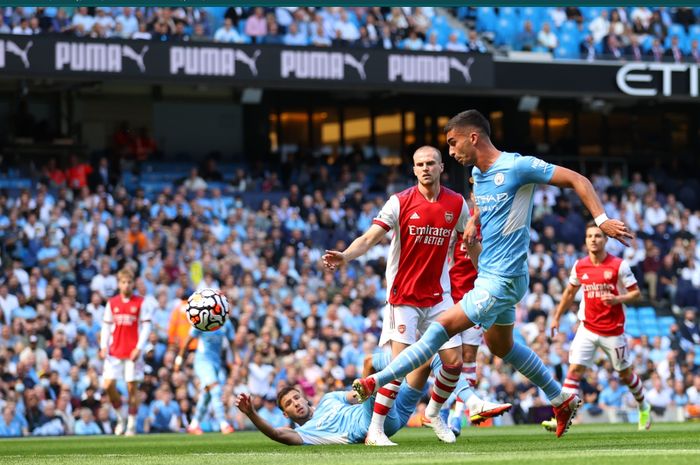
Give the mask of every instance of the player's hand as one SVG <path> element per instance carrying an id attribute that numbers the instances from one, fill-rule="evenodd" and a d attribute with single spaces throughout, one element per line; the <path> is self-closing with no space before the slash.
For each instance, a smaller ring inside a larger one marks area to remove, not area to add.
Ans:
<path id="1" fill-rule="evenodd" d="M 600 229 L 608 236 L 616 239 L 620 242 L 626 246 L 629 246 L 629 241 L 634 239 L 635 236 L 632 233 L 622 221 L 615 219 L 608 219 L 600 225 Z"/>
<path id="2" fill-rule="evenodd" d="M 347 261 L 343 253 L 339 251 L 331 250 L 326 250 L 324 255 L 322 256 L 322 260 L 325 267 L 331 270 L 334 270 L 344 265 Z"/>
<path id="3" fill-rule="evenodd" d="M 235 404 L 241 412 L 247 415 L 251 414 L 253 410 L 252 403 L 249 396 L 246 394 L 240 394 L 235 400 Z"/>
<path id="4" fill-rule="evenodd" d="M 138 358 L 141 352 L 141 350 L 137 348 L 136 348 L 134 349 L 133 349 L 129 357 L 131 361 L 136 361 Z"/>
<path id="5" fill-rule="evenodd" d="M 550 323 L 550 335 L 553 339 L 554 338 L 559 329 L 559 324 L 560 326 L 559 320 L 553 318 Z"/>
<path id="6" fill-rule="evenodd" d="M 473 216 L 467 223 L 463 235 L 463 242 L 468 246 L 474 245 L 477 239 L 478 231 L 477 225 Z"/>
<path id="7" fill-rule="evenodd" d="M 102 360 L 104 360 L 106 358 L 107 354 L 107 349 L 100 349 L 100 351 L 98 353 L 98 357 Z"/>
<path id="8" fill-rule="evenodd" d="M 607 293 L 607 294 L 602 295 L 601 300 L 604 305 L 610 306 L 614 306 L 619 304 L 620 302 L 619 296 L 616 296 L 611 293 Z"/>

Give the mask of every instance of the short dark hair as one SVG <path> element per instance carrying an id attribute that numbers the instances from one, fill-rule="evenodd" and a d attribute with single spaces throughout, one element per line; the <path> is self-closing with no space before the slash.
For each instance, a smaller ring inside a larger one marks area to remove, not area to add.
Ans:
<path id="1" fill-rule="evenodd" d="M 607 236 L 603 230 L 594 222 L 596 221 L 590 220 L 586 225 L 585 229 L 586 231 L 591 228 L 596 228 L 600 229 L 604 237 L 608 237 Z"/>
<path id="2" fill-rule="evenodd" d="M 475 128 L 490 138 L 491 133 L 490 128 L 490 124 L 487 118 L 477 110 L 471 109 L 462 112 L 451 118 L 446 125 L 444 129 L 445 133 L 457 128 L 471 127 Z"/>
<path id="3" fill-rule="evenodd" d="M 300 393 L 301 395 L 301 392 L 297 387 L 288 385 L 284 387 L 278 391 L 276 399 L 278 407 L 281 409 L 283 409 L 281 402 L 283 397 L 287 395 L 289 392 L 296 391 Z"/>

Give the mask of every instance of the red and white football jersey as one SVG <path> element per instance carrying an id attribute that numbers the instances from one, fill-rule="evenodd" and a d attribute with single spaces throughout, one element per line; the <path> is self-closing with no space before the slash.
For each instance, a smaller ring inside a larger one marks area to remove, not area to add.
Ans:
<path id="1" fill-rule="evenodd" d="M 420 192 L 416 185 L 399 193 L 391 196 L 373 222 L 388 231 L 394 231 L 389 253 L 386 272 L 388 296 L 388 302 L 393 305 L 406 305 L 418 307 L 432 307 L 443 300 L 443 293 L 450 293 L 450 281 L 447 263 L 447 256 L 452 234 L 455 229 L 463 231 L 470 214 L 465 199 L 459 194 L 443 186 L 435 202 L 428 201 Z"/>
<path id="2" fill-rule="evenodd" d="M 629 289 L 636 285 L 637 281 L 628 264 L 625 260 L 608 254 L 604 260 L 598 265 L 594 265 L 588 256 L 577 261 L 572 268 L 569 281 L 572 286 L 582 286 L 583 296 L 579 309 L 578 317 L 583 323 L 585 328 L 601 336 L 615 336 L 623 334 L 625 319 L 623 304 L 611 306 L 605 305 L 600 298 L 606 294 L 620 295 L 620 289 Z"/>
<path id="3" fill-rule="evenodd" d="M 137 345 L 139 337 L 139 326 L 142 321 L 150 320 L 150 316 L 142 310 L 144 298 L 133 294 L 128 300 L 124 300 L 119 294 L 109 299 L 104 315 L 104 323 L 113 323 L 109 347 L 109 355 L 121 359 L 126 359 L 130 357 L 132 351 Z"/>

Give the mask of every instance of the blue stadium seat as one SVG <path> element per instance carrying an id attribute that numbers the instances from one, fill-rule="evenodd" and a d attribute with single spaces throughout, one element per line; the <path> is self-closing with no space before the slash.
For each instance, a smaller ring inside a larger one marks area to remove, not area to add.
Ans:
<path id="1" fill-rule="evenodd" d="M 521 7 L 520 13 L 521 25 L 525 20 L 529 20 L 532 24 L 534 31 L 539 31 L 542 23 L 545 17 L 543 13 L 544 9 L 540 7 Z"/>
<path id="2" fill-rule="evenodd" d="M 519 12 L 518 8 L 514 7 L 499 7 L 499 18 L 511 18 L 516 21 L 519 17 Z"/>
<path id="3" fill-rule="evenodd" d="M 247 20 L 246 18 L 242 18 L 244 19 L 240 19 L 238 23 L 238 31 L 241 35 L 245 34 L 245 27 Z"/>
<path id="4" fill-rule="evenodd" d="M 495 13 L 493 7 L 480 7 L 477 9 L 476 26 L 476 30 L 479 32 L 484 32 L 488 31 L 490 32 L 495 30 L 496 24 L 498 18 Z"/>
<path id="5" fill-rule="evenodd" d="M 670 331 L 672 325 L 676 323 L 675 317 L 671 316 L 666 316 L 662 317 L 659 317 L 657 321 L 659 332 L 661 336 L 670 336 L 671 332 Z"/>
<path id="6" fill-rule="evenodd" d="M 495 39 L 494 41 L 495 45 L 512 45 L 516 34 L 516 25 L 517 21 L 513 18 L 498 18 L 495 29 Z"/>
<path id="7" fill-rule="evenodd" d="M 568 46 L 560 44 L 554 51 L 554 57 L 560 59 L 574 59 L 579 58 L 579 53 L 577 48 L 572 48 Z"/>
<path id="8" fill-rule="evenodd" d="M 589 7 L 579 7 L 585 20 L 587 23 L 599 16 L 600 16 L 600 12 L 605 8 L 597 6 L 591 6 Z"/>
<path id="9" fill-rule="evenodd" d="M 691 37 L 699 37 L 700 35 L 700 24 L 694 24 L 689 27 L 688 36 Z"/>
<path id="10" fill-rule="evenodd" d="M 643 307 L 639 307 L 638 310 L 638 316 L 640 320 L 643 319 L 656 319 L 656 312 L 654 308 L 650 306 L 647 306 Z"/>
<path id="11" fill-rule="evenodd" d="M 641 336 L 641 331 L 638 322 L 634 321 L 627 320 L 625 326 L 625 333 L 629 335 L 630 337 L 637 338 Z"/>

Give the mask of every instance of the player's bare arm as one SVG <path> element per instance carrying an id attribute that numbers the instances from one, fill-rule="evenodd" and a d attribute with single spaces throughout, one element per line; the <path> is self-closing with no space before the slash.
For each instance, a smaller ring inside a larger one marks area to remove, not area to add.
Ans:
<path id="1" fill-rule="evenodd" d="M 563 292 L 561 300 L 552 317 L 550 324 L 550 333 L 551 337 L 554 337 L 559 328 L 560 319 L 563 314 L 572 304 L 580 286 L 575 286 L 569 283 Z"/>
<path id="2" fill-rule="evenodd" d="M 626 246 L 630 245 L 628 241 L 635 237 L 621 220 L 615 219 L 607 219 L 603 206 L 594 189 L 591 183 L 588 179 L 576 172 L 560 166 L 556 166 L 549 184 L 559 187 L 566 188 L 573 188 L 593 217 L 599 225 L 600 229 L 607 235 L 616 239 Z M 604 220 L 599 223 L 599 218 Z"/>
<path id="3" fill-rule="evenodd" d="M 478 229 L 480 225 L 480 213 L 478 208 L 475 204 L 472 210 L 471 216 L 467 222 L 463 236 L 463 242 L 468 246 L 477 242 L 478 233 Z"/>
<path id="4" fill-rule="evenodd" d="M 251 420 L 258 430 L 271 439 L 286 445 L 302 445 L 303 443 L 299 434 L 292 429 L 287 427 L 275 428 L 258 415 L 256 411 L 253 407 L 249 396 L 245 394 L 241 394 L 235 399 L 235 404 L 239 409 L 243 413 Z"/>
<path id="5" fill-rule="evenodd" d="M 366 253 L 369 249 L 378 243 L 386 234 L 386 230 L 379 225 L 373 224 L 364 234 L 357 238 L 343 251 L 327 250 L 322 258 L 324 266 L 332 270 L 342 266 Z"/>
<path id="6" fill-rule="evenodd" d="M 471 242 L 465 241 L 467 251 L 467 255 L 468 255 L 472 264 L 477 271 L 478 269 L 478 259 L 480 254 L 482 250 L 482 246 L 479 241 L 475 241 Z M 464 233 L 463 236 L 464 238 Z"/>
<path id="7" fill-rule="evenodd" d="M 191 342 L 194 338 L 192 336 L 188 336 L 188 337 L 180 349 L 175 359 L 173 368 L 175 372 L 179 371 L 179 370 L 184 362 L 184 358 L 188 348 Z"/>
<path id="8" fill-rule="evenodd" d="M 638 286 L 634 285 L 627 289 L 626 293 L 622 295 L 607 294 L 601 297 L 602 302 L 606 305 L 612 306 L 620 304 L 628 304 L 640 300 L 641 296 L 641 292 Z"/>

